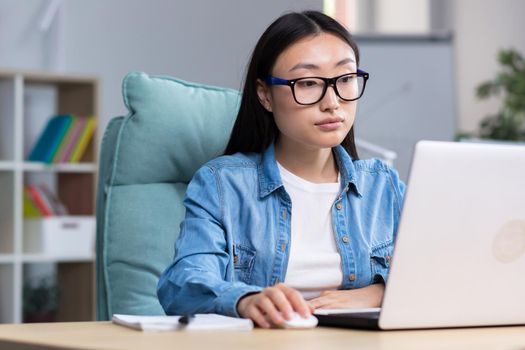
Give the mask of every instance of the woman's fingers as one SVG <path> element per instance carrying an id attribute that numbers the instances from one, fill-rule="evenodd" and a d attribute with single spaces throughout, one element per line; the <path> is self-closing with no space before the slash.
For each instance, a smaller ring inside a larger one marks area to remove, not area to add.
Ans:
<path id="1" fill-rule="evenodd" d="M 320 308 L 324 306 L 325 306 L 325 304 L 324 299 L 318 298 L 307 301 L 309 305 L 309 306 L 315 310 L 315 309 Z"/>
<path id="2" fill-rule="evenodd" d="M 311 315 L 311 309 L 300 293 L 296 290 L 285 285 L 281 284 L 279 286 L 285 295 L 294 310 L 304 317 L 307 317 Z"/>
<path id="3" fill-rule="evenodd" d="M 267 295 L 263 294 L 263 296 L 257 304 L 257 305 L 262 312 L 266 314 L 266 315 L 273 324 L 278 325 L 284 322 L 284 318 L 283 317 L 279 311 L 275 306 L 272 299 L 270 299 Z"/>
<path id="4" fill-rule="evenodd" d="M 290 302 L 287 298 L 286 294 L 279 288 L 270 288 L 264 292 L 270 299 L 276 307 L 281 313 L 284 318 L 288 320 L 292 318 L 293 308 L 292 304 Z"/>
<path id="5" fill-rule="evenodd" d="M 243 297 L 239 302 L 238 307 L 238 311 L 241 317 L 246 317 L 251 319 L 258 325 L 264 328 L 268 328 L 272 325 L 280 325 L 287 319 L 291 319 L 294 311 L 305 317 L 307 317 L 312 314 L 314 308 L 309 305 L 298 291 L 283 284 L 280 284 L 275 286 L 266 288 L 261 292 Z"/>
<path id="6" fill-rule="evenodd" d="M 271 325 L 266 318 L 262 311 L 258 308 L 256 304 L 251 304 L 247 311 L 247 315 L 246 316 L 252 320 L 259 326 L 263 328 L 269 328 L 272 326 Z"/>

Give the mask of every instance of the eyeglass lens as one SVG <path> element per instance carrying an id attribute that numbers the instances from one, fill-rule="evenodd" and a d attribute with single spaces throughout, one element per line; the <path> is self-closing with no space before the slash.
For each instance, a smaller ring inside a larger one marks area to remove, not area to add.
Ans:
<path id="1" fill-rule="evenodd" d="M 324 80 L 317 78 L 301 78 L 303 79 L 298 79 L 294 85 L 295 98 L 298 103 L 305 104 L 312 104 L 317 102 L 322 99 L 325 91 L 325 86 L 326 82 Z M 350 75 L 339 77 L 336 82 L 336 89 L 340 97 L 345 100 L 353 100 L 359 98 L 363 92 L 364 84 L 364 79 L 362 76 Z"/>

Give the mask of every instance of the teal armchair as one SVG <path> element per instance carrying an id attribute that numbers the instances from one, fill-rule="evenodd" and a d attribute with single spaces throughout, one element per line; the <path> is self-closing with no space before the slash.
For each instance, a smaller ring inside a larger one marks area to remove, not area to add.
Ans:
<path id="1" fill-rule="evenodd" d="M 102 140 L 97 198 L 97 259 L 96 264 L 97 320 L 109 320 L 114 313 L 145 315 L 159 315 L 164 313 L 156 295 L 156 287 L 159 276 L 173 259 L 174 246 L 185 211 L 182 202 L 187 185 L 195 171 L 207 161 L 221 154 L 225 148 L 238 110 L 239 91 L 191 83 L 170 77 L 152 76 L 142 73 L 130 73 L 123 80 L 123 98 L 129 112 L 127 116 L 113 118 L 108 125 Z"/>

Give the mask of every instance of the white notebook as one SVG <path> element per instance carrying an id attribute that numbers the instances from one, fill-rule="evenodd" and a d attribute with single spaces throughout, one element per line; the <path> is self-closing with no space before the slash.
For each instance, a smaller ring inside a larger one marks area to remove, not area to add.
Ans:
<path id="1" fill-rule="evenodd" d="M 254 325 L 252 320 L 225 316 L 216 314 L 198 314 L 193 317 L 188 325 L 183 325 L 179 323 L 180 316 L 142 316 L 132 315 L 114 314 L 112 320 L 114 323 L 135 329 L 145 331 L 168 331 L 185 330 L 189 331 L 210 330 L 222 330 L 249 331 L 253 329 Z"/>

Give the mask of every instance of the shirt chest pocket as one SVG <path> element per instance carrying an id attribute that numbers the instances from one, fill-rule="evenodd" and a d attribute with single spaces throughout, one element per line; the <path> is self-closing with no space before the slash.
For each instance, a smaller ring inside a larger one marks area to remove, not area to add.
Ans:
<path id="1" fill-rule="evenodd" d="M 371 283 L 386 282 L 392 257 L 393 248 L 394 246 L 393 241 L 388 241 L 388 242 L 380 244 L 374 247 L 372 247 L 370 255 L 371 273 L 372 278 Z"/>
<path id="2" fill-rule="evenodd" d="M 235 279 L 242 282 L 249 284 L 251 279 L 251 276 L 255 262 L 256 252 L 255 250 L 245 246 L 238 244 L 234 245 L 234 254 L 233 258 Z"/>

